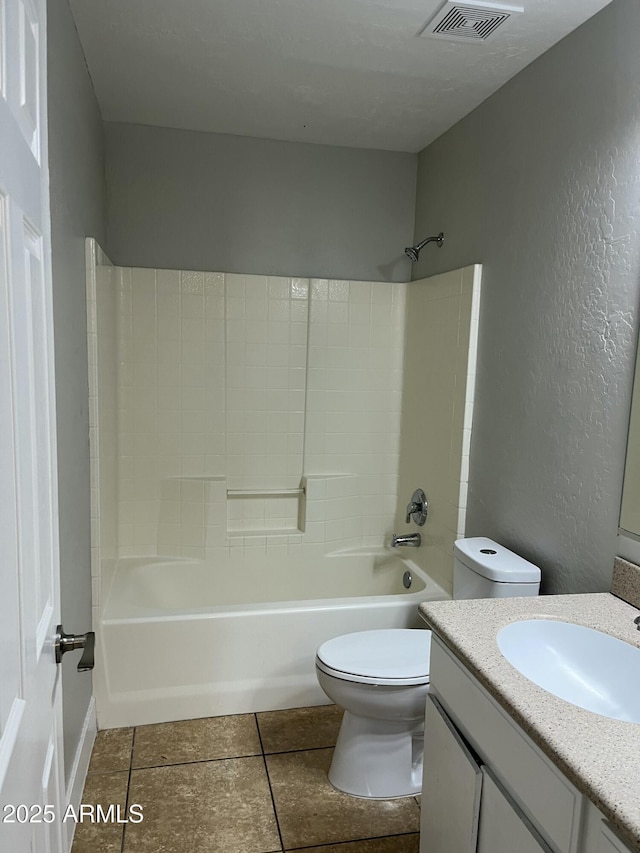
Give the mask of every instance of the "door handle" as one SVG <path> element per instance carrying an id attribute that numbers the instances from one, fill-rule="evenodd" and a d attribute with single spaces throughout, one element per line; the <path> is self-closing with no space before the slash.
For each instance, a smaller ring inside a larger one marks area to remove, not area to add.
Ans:
<path id="1" fill-rule="evenodd" d="M 83 649 L 83 653 L 77 667 L 79 672 L 90 670 L 94 668 L 95 632 L 91 631 L 84 634 L 77 635 L 65 633 L 62 624 L 57 626 L 54 646 L 56 663 L 61 663 L 62 657 L 66 652 L 78 649 Z"/>

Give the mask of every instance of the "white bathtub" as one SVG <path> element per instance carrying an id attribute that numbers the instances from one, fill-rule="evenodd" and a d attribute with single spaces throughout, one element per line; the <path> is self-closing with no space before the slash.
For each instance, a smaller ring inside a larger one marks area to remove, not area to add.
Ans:
<path id="1" fill-rule="evenodd" d="M 99 630 L 96 686 L 100 727 L 135 725 L 203 716 L 261 711 L 327 703 L 327 699 L 317 684 L 314 666 L 315 649 L 322 641 L 342 633 L 379 627 L 419 627 L 417 607 L 421 601 L 449 598 L 447 594 L 416 565 L 392 552 L 383 551 L 321 557 L 314 566 L 290 556 L 270 562 L 265 558 L 235 558 L 210 564 L 194 561 L 129 558 L 118 561 Z M 408 569 L 414 578 L 410 589 L 405 589 L 401 580 Z"/>

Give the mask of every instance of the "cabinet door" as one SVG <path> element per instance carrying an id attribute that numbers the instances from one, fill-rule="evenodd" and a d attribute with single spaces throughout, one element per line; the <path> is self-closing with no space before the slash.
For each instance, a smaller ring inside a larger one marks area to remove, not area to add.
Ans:
<path id="1" fill-rule="evenodd" d="M 632 849 L 619 839 L 615 833 L 603 822 L 601 825 L 598 853 L 632 853 Z"/>
<path id="2" fill-rule="evenodd" d="M 496 783 L 488 769 L 483 765 L 482 770 L 483 778 L 477 853 L 529 853 L 551 853 L 550 849 L 542 840 L 528 821 Z"/>
<path id="3" fill-rule="evenodd" d="M 427 700 L 421 817 L 420 853 L 476 853 L 479 810 L 482 782 L 482 773 L 475 758 L 434 697 L 429 695 Z"/>
<path id="4" fill-rule="evenodd" d="M 639 849 L 628 842 L 622 840 L 617 831 L 593 803 L 589 803 L 586 812 L 580 853 L 633 853 Z"/>

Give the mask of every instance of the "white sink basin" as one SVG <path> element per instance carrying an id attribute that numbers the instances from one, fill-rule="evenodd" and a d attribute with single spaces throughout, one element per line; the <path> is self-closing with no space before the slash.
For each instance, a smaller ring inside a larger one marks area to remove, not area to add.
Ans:
<path id="1" fill-rule="evenodd" d="M 503 656 L 528 679 L 552 694 L 572 704 L 597 714 L 618 720 L 640 723 L 640 649 L 593 629 L 569 623 L 549 620 L 532 619 L 509 624 L 498 633 L 497 642 Z"/>

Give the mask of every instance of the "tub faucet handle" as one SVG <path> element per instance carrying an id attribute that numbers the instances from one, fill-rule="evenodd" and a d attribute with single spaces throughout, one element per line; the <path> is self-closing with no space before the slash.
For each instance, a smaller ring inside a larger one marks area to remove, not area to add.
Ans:
<path id="1" fill-rule="evenodd" d="M 422 489 L 416 489 L 413 494 L 411 500 L 406 509 L 406 523 L 409 524 L 412 518 L 418 526 L 423 526 L 426 522 L 428 511 L 428 505 L 425 493 Z"/>
<path id="2" fill-rule="evenodd" d="M 407 505 L 406 514 L 406 523 L 409 524 L 411 519 L 412 514 L 416 513 L 421 511 L 421 505 L 413 502 L 411 502 Z"/>

